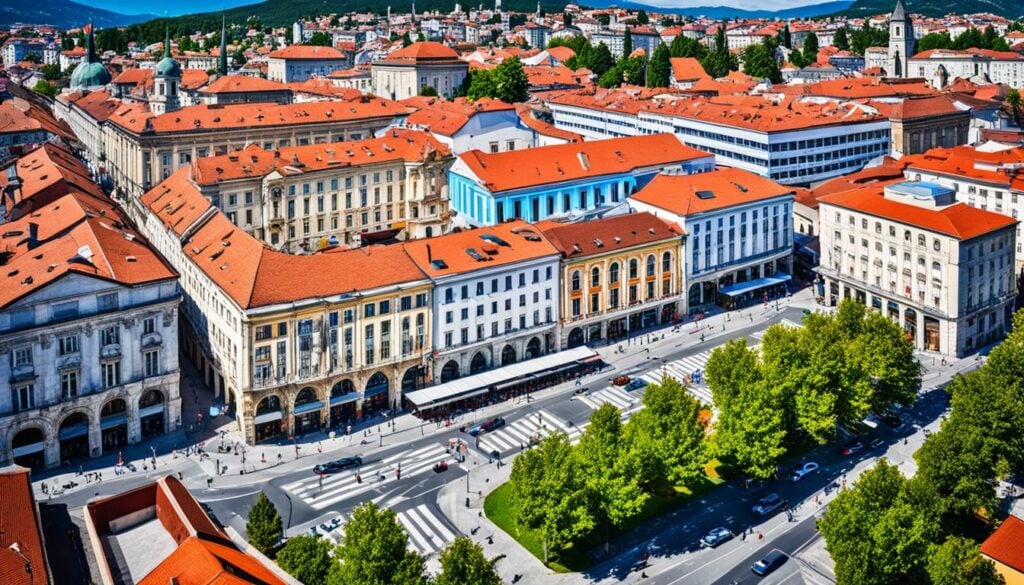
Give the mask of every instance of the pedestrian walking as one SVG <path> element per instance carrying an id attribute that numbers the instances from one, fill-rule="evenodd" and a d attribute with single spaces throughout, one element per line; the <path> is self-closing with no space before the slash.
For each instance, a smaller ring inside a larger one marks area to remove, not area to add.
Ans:
<path id="1" fill-rule="evenodd" d="M 763 534 L 760 532 L 758 532 L 758 540 L 761 541 L 763 540 Z"/>

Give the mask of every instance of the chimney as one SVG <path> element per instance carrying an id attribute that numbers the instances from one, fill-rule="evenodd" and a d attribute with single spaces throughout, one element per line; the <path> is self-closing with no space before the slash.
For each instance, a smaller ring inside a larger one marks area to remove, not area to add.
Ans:
<path id="1" fill-rule="evenodd" d="M 29 251 L 39 246 L 38 235 L 38 224 L 33 222 L 28 223 L 29 231 L 27 246 L 28 244 Z"/>
<path id="2" fill-rule="evenodd" d="M 578 154 L 578 158 L 582 168 L 586 171 L 590 171 L 590 162 L 587 153 L 581 151 Z"/>
<path id="3" fill-rule="evenodd" d="M 432 263 L 432 255 L 431 246 L 427 243 L 426 247 L 428 258 L 428 263 Z"/>

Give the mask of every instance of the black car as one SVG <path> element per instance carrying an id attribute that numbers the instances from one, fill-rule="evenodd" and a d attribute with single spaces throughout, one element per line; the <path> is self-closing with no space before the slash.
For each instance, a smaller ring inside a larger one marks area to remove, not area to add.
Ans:
<path id="1" fill-rule="evenodd" d="M 314 466 L 313 473 L 320 475 L 325 475 L 342 471 L 362 465 L 362 459 L 358 456 L 351 456 L 328 462 Z"/>
<path id="2" fill-rule="evenodd" d="M 752 565 L 752 571 L 759 576 L 764 576 L 774 571 L 785 562 L 788 557 L 782 552 L 778 550 L 772 550 L 763 558 Z"/>

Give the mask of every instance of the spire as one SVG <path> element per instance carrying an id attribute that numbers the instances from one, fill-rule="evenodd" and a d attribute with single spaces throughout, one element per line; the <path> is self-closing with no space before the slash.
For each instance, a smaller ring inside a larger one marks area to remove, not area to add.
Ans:
<path id="1" fill-rule="evenodd" d="M 95 52 L 94 33 L 94 25 L 91 19 L 90 21 L 89 26 L 89 33 L 86 40 L 87 45 L 86 48 L 86 61 L 90 63 L 100 62 Z"/>
<path id="2" fill-rule="evenodd" d="M 908 16 L 905 8 L 903 0 L 898 0 L 890 19 L 892 21 L 898 21 L 900 22 L 908 20 Z"/>
<path id="3" fill-rule="evenodd" d="M 227 57 L 226 53 L 227 49 L 226 38 L 226 27 L 225 16 L 222 12 L 222 23 L 220 45 L 219 64 L 218 71 L 221 76 L 225 76 L 228 72 Z"/>
<path id="4" fill-rule="evenodd" d="M 165 32 L 164 51 L 163 58 L 167 59 L 171 57 L 170 48 L 169 25 L 165 25 Z"/>

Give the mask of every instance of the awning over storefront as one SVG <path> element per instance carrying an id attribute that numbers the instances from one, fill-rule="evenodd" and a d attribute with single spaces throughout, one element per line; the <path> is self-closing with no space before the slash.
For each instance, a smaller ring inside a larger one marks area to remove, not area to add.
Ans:
<path id="1" fill-rule="evenodd" d="M 120 414 L 114 415 L 102 418 L 100 424 L 101 429 L 110 429 L 127 424 L 127 413 L 122 413 Z"/>
<path id="2" fill-rule="evenodd" d="M 296 405 L 294 409 L 294 415 L 297 416 L 310 412 L 316 411 L 322 408 L 322 401 L 314 401 L 298 405 Z"/>
<path id="3" fill-rule="evenodd" d="M 765 287 L 784 283 L 792 279 L 788 273 L 779 272 L 772 276 L 757 279 L 718 288 L 720 293 L 730 296 L 736 296 Z"/>
<path id="4" fill-rule="evenodd" d="M 552 370 L 569 367 L 595 356 L 595 352 L 587 347 L 579 347 L 564 351 L 550 354 L 448 382 L 407 394 L 406 398 L 418 408 L 426 408 L 438 406 L 485 393 L 493 386 L 507 387 L 516 383 L 529 381 L 531 375 L 536 376 L 543 375 Z"/>
<path id="5" fill-rule="evenodd" d="M 335 406 L 352 402 L 359 400 L 360 394 L 356 392 L 351 392 L 344 394 L 330 397 L 330 406 Z"/>
<path id="6" fill-rule="evenodd" d="M 87 435 L 89 431 L 89 424 L 86 422 L 63 426 L 59 431 L 58 437 L 60 441 Z"/>
<path id="7" fill-rule="evenodd" d="M 154 415 L 161 414 L 164 412 L 164 403 L 160 403 L 154 405 L 142 408 L 139 411 L 139 419 Z"/>
<path id="8" fill-rule="evenodd" d="M 283 412 L 279 411 L 274 411 L 268 412 L 258 415 L 254 419 L 254 424 L 262 424 L 282 420 L 283 418 Z"/>

